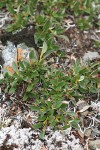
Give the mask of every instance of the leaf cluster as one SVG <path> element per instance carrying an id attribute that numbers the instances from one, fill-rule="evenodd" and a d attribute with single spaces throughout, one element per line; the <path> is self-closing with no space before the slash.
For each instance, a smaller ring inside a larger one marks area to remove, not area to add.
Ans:
<path id="1" fill-rule="evenodd" d="M 6 88 L 5 87 L 5 92 L 12 93 L 14 93 L 21 96 L 20 97 L 24 100 L 22 101 L 28 101 L 32 100 L 31 103 L 30 108 L 38 113 L 38 122 L 32 126 L 34 127 L 32 128 L 38 129 L 42 129 L 42 133 L 40 134 L 41 138 L 42 138 L 45 132 L 46 127 L 49 126 L 53 128 L 54 129 L 65 129 L 71 126 L 76 128 L 79 121 L 78 116 L 72 111 L 68 111 L 68 104 L 70 100 L 74 106 L 80 97 L 80 99 L 84 98 L 85 94 L 99 93 L 98 92 L 100 86 L 99 81 L 99 80 L 97 76 L 99 72 L 99 63 L 84 65 L 83 65 L 78 61 L 68 70 L 70 71 L 65 72 L 61 69 L 56 69 L 49 66 L 45 66 L 44 62 L 43 61 L 42 56 L 45 52 L 45 51 L 44 47 L 41 56 L 39 60 L 34 60 L 34 56 L 33 52 L 30 52 L 30 62 L 28 61 L 19 61 L 18 64 L 14 63 L 13 64 L 13 70 L 15 71 L 14 74 L 10 73 L 7 70 L 4 74 L 4 78 L 0 82 L 4 84 Z"/>
<path id="2" fill-rule="evenodd" d="M 73 0 L 69 1 L 71 0 L 64 1 L 66 0 L 56 0 L 58 1 L 50 0 L 40 0 L 42 1 L 34 0 L 29 0 L 25 1 L 21 0 L 14 1 L 16 0 L 7 0 L 3 1 L 1 0 L 0 4 L 0 8 L 4 7 L 6 6 L 8 11 L 12 14 L 12 21 L 13 23 L 8 27 L 9 31 L 14 31 L 18 29 L 20 29 L 24 27 L 29 23 L 35 23 L 37 27 L 41 32 L 42 29 L 43 33 L 45 30 L 45 34 L 51 29 L 51 30 L 54 29 L 53 31 L 54 33 L 58 32 L 57 33 L 61 32 L 61 30 L 59 26 L 62 22 L 66 12 L 68 13 L 65 15 L 69 15 L 69 12 L 77 18 L 77 20 L 78 26 L 82 29 L 86 29 L 93 25 L 94 21 L 94 18 L 98 19 L 96 17 L 99 11 L 96 5 L 98 5 L 99 1 L 100 0 L 95 0 L 95 3 L 94 0 L 76 0 L 78 1 Z M 96 20 L 96 24 L 99 25 L 99 22 L 97 21 Z M 45 36 L 44 34 L 41 33 L 41 34 Z M 42 39 L 41 37 L 40 39 Z M 85 17 L 86 16 L 88 17 Z"/>
<path id="3" fill-rule="evenodd" d="M 54 37 L 60 34 L 64 31 L 63 28 L 63 21 L 65 14 L 71 12 L 77 18 L 77 22 L 78 26 L 82 29 L 88 29 L 91 25 L 96 14 L 96 10 L 92 6 L 93 0 L 76 0 L 78 1 L 72 0 L 56 0 L 58 1 L 52 0 L 40 0 L 42 1 L 34 0 L 29 0 L 25 1 L 21 0 L 6 0 L 0 2 L 0 8 L 6 6 L 8 10 L 12 16 L 12 24 L 8 26 L 7 31 L 15 31 L 20 29 L 26 27 L 27 24 L 35 24 L 35 35 L 34 35 L 36 43 L 42 50 L 38 58 L 38 60 L 34 59 L 34 53 L 30 51 L 29 57 L 29 61 L 26 60 L 20 61 L 17 63 L 14 62 L 12 66 L 14 71 L 13 74 L 7 70 L 4 71 L 4 79 L 0 79 L 0 83 L 5 86 L 5 92 L 14 93 L 20 96 L 24 101 L 28 101 L 32 100 L 30 108 L 38 113 L 38 119 L 37 123 L 32 126 L 36 129 L 42 129 L 41 139 L 45 133 L 46 126 L 50 126 L 54 129 L 65 129 L 69 127 L 69 126 L 76 127 L 79 121 L 77 116 L 74 112 L 68 111 L 68 104 L 71 100 L 74 106 L 76 102 L 80 97 L 80 99 L 84 98 L 85 94 L 98 93 L 100 86 L 98 76 L 100 67 L 98 63 L 83 65 L 78 61 L 66 72 L 62 69 L 56 69 L 45 65 L 44 60 L 51 52 L 58 49 L 53 43 Z M 85 15 L 89 17 L 86 20 L 83 16 Z M 98 0 L 95 1 L 98 3 Z"/>
<path id="4" fill-rule="evenodd" d="M 76 22 L 78 26 L 81 30 L 86 30 L 93 27 L 99 27 L 100 23 L 98 18 L 99 12 L 98 8 L 97 7 L 97 6 L 99 2 L 99 0 L 76 0 L 77 1 L 73 0 L 67 0 L 68 5 L 67 6 L 68 10 L 67 8 L 67 12 L 70 11 L 71 11 L 71 14 L 72 12 L 75 17 L 76 21 Z"/>
<path id="5" fill-rule="evenodd" d="M 58 50 L 58 47 L 54 45 L 54 37 L 64 32 L 64 18 L 66 18 L 71 12 L 71 15 L 75 16 L 76 20 L 78 26 L 81 30 L 88 29 L 94 25 L 99 26 L 100 23 L 99 22 L 97 17 L 98 11 L 93 5 L 95 4 L 95 5 L 99 3 L 99 1 L 97 0 L 94 3 L 94 0 L 76 0 L 78 1 L 73 0 L 69 1 L 71 0 L 64 1 L 66 0 L 56 0 L 58 1 L 52 0 L 40 0 L 42 1 L 34 0 L 29 0 L 25 1 L 21 0 L 6 0 L 0 2 L 0 8 L 5 7 L 6 7 L 9 12 L 10 12 L 12 19 L 12 23 L 7 26 L 7 31 L 13 32 L 14 31 L 19 30 L 25 27 L 30 24 L 34 24 L 35 28 L 35 36 L 34 34 L 36 44 L 40 47 L 43 45 L 43 41 L 46 41 L 49 51 L 52 50 Z M 96 18 L 96 22 L 95 20 Z"/>

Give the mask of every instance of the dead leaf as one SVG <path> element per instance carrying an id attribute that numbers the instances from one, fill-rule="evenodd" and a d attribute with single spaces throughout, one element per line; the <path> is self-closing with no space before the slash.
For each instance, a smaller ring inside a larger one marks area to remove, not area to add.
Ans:
<path id="1" fill-rule="evenodd" d="M 83 112 L 87 110 L 90 106 L 87 102 L 83 100 L 79 100 L 76 104 L 76 105 L 79 109 L 79 112 Z"/>
<path id="2" fill-rule="evenodd" d="M 90 127 L 88 130 L 87 128 L 84 134 L 86 137 L 90 137 L 92 132 L 92 129 Z"/>
<path id="3" fill-rule="evenodd" d="M 83 100 L 79 100 L 76 104 L 78 106 L 82 104 L 83 103 L 87 103 Z"/>
<path id="4" fill-rule="evenodd" d="M 13 74 L 14 72 L 13 68 L 10 66 L 5 66 L 5 67 L 9 72 Z"/>
<path id="5" fill-rule="evenodd" d="M 43 146 L 41 150 L 47 150 L 43 144 Z"/>
<path id="6" fill-rule="evenodd" d="M 84 142 L 84 135 L 80 135 L 82 134 L 78 132 L 81 130 L 72 132 L 75 137 L 78 138 L 79 138 L 81 144 L 85 143 Z"/>
<path id="7" fill-rule="evenodd" d="M 23 60 L 24 56 L 25 50 L 21 49 L 23 48 L 18 48 L 17 51 L 17 55 L 15 59 L 15 61 L 17 64 L 19 60 L 20 61 Z M 15 72 L 11 66 L 5 66 L 5 67 L 9 72 L 13 74 Z"/>
<path id="8" fill-rule="evenodd" d="M 87 116 L 89 113 L 89 111 L 87 110 L 81 113 L 82 116 Z"/>
<path id="9" fill-rule="evenodd" d="M 75 61 L 76 63 L 76 57 L 72 54 L 70 57 L 70 59 Z"/>
<path id="10" fill-rule="evenodd" d="M 92 148 L 96 149 L 97 147 L 99 150 L 100 146 L 100 139 L 95 139 L 97 140 L 89 140 L 89 147 Z"/>
<path id="11" fill-rule="evenodd" d="M 99 78 L 100 76 L 99 72 L 98 74 L 94 75 L 93 74 L 93 78 Z"/>
<path id="12" fill-rule="evenodd" d="M 17 62 L 22 60 L 23 58 L 23 54 L 26 52 L 21 48 L 17 48 L 17 56 L 16 60 Z"/>
<path id="13" fill-rule="evenodd" d="M 86 105 L 88 106 L 84 106 L 83 109 L 82 108 L 79 112 L 81 113 L 87 110 L 90 106 L 91 105 Z"/>
<path id="14" fill-rule="evenodd" d="M 58 66 L 59 65 L 55 64 L 50 65 L 54 68 L 58 68 Z"/>

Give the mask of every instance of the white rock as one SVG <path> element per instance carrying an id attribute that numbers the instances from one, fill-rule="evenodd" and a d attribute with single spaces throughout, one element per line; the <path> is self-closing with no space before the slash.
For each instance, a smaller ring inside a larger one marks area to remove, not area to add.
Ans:
<path id="1" fill-rule="evenodd" d="M 63 140 L 63 139 L 62 135 L 58 135 L 56 138 L 57 143 L 58 142 Z"/>
<path id="2" fill-rule="evenodd" d="M 96 59 L 96 58 L 100 58 L 100 56 L 98 52 L 94 52 L 88 51 L 88 52 L 84 54 L 83 59 L 84 62 L 91 60 L 89 61 Z"/>

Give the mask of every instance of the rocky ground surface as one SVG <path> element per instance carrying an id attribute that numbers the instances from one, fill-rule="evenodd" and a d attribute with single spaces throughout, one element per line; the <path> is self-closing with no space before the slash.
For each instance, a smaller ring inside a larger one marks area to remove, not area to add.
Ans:
<path id="1" fill-rule="evenodd" d="M 29 110 L 29 109 L 26 104 L 24 104 L 20 102 L 14 98 L 14 95 L 9 96 L 2 93 L 0 95 L 0 103 L 1 101 L 0 108 L 0 123 L 1 127 L 0 134 L 0 150 L 55 150 L 77 150 L 75 149 L 84 150 L 84 149 L 88 150 L 89 147 L 94 147 L 94 149 L 99 150 L 100 148 L 100 142 L 99 138 L 100 134 L 100 130 L 99 128 L 100 122 L 99 118 L 100 112 L 100 103 L 97 98 L 96 100 L 95 98 L 94 103 L 92 100 L 89 106 L 85 101 L 79 101 L 76 106 L 84 106 L 80 108 L 82 122 L 82 126 L 79 126 L 79 130 L 78 131 L 71 128 L 66 129 L 68 130 L 60 131 L 61 130 L 53 132 L 50 128 L 50 127 L 47 128 L 46 133 L 44 140 L 39 140 L 39 135 L 40 131 L 39 130 L 35 131 L 32 129 L 32 124 L 34 124 L 37 120 L 37 114 Z M 89 111 L 89 108 L 91 108 L 91 111 Z"/>
<path id="2" fill-rule="evenodd" d="M 82 101 L 78 101 L 76 107 L 78 107 L 81 114 L 81 120 L 82 124 L 78 126 L 80 127 L 78 131 L 71 128 L 63 131 L 52 131 L 49 126 L 46 131 L 45 139 L 40 141 L 39 136 L 40 130 L 34 131 L 31 126 L 36 122 L 37 118 L 37 114 L 31 111 L 30 110 L 27 105 L 20 101 L 13 95 L 8 95 L 2 92 L 2 90 L 0 87 L 0 150 L 78 150 L 76 149 L 83 150 L 100 150 L 100 100 L 99 93 L 96 95 L 89 95 Z M 65 58 L 51 57 L 48 61 L 49 64 L 59 65 L 64 68 L 66 68 L 66 65 L 70 63 L 78 58 L 82 58 L 83 63 L 89 60 L 96 60 L 96 59 L 100 60 L 100 54 L 99 56 L 100 50 L 92 44 L 96 41 L 100 41 L 100 30 L 95 29 L 88 31 L 80 32 L 75 23 L 74 22 L 74 17 L 70 17 L 65 20 L 65 25 L 66 31 L 63 35 L 67 38 L 59 37 L 55 38 L 55 44 L 59 45 L 61 50 L 66 52 Z M 19 46 L 23 48 L 23 43 L 26 50 L 25 54 L 29 53 L 28 52 L 28 48 L 32 46 L 27 42 L 27 35 L 25 40 L 21 44 L 18 40 L 19 34 L 15 34 L 13 37 L 8 35 L 0 36 L 1 41 L 0 46 L 0 66 L 4 65 L 11 65 L 16 55 L 16 49 L 15 45 Z M 5 35 L 3 33 L 5 23 L 10 20 L 8 14 L 1 14 L 2 18 L 1 20 L 0 31 L 1 35 Z M 20 32 L 21 36 L 25 33 Z M 28 35 L 31 40 L 31 36 L 29 33 Z M 0 76 L 2 79 L 2 71 Z M 8 37 L 9 41 L 6 41 Z M 17 44 L 13 42 L 17 41 Z M 26 58 L 29 55 L 25 55 Z M 7 43 L 7 45 L 4 44 Z"/>

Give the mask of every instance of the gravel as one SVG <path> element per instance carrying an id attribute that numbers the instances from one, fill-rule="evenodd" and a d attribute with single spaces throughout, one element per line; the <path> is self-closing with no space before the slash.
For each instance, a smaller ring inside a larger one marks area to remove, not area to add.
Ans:
<path id="1" fill-rule="evenodd" d="M 83 150 L 82 146 L 80 144 L 79 139 L 74 138 L 76 137 L 71 133 L 71 128 L 68 129 L 62 132 L 63 131 L 56 131 L 54 132 L 50 130 L 50 132 L 47 136 L 46 134 L 44 141 L 46 142 L 42 142 L 38 137 L 39 134 L 40 133 L 35 131 L 30 128 L 25 128 L 21 129 L 20 126 L 17 121 L 14 121 L 14 124 L 9 127 L 2 128 L 0 132 L 0 147 L 2 147 L 4 143 L 5 139 L 7 139 L 6 146 L 9 145 L 15 145 L 17 146 L 13 149 L 16 150 L 41 150 L 44 144 L 45 143 L 48 150 L 67 150 L 71 149 L 73 150 L 77 150 L 77 147 L 79 150 Z"/>
<path id="2" fill-rule="evenodd" d="M 0 122 L 1 126 L 0 135 L 0 150 L 8 150 L 7 147 L 13 148 L 11 149 L 14 150 L 41 150 L 45 144 L 46 149 L 49 150 L 75 150 L 78 148 L 79 150 L 83 150 L 83 148 L 81 144 L 80 145 L 80 140 L 74 136 L 71 128 L 66 129 L 68 130 L 60 131 L 62 130 L 53 131 L 49 126 L 46 130 L 46 133 L 43 141 L 39 137 L 40 131 L 38 130 L 34 130 L 29 126 L 25 126 L 25 124 L 30 124 L 30 122 L 33 124 L 36 122 L 37 118 L 37 114 L 32 111 L 24 109 L 26 110 L 22 111 L 24 110 L 19 110 L 19 112 L 16 111 L 16 113 L 11 115 L 10 112 L 15 106 L 12 105 L 14 105 L 13 102 L 8 101 L 4 101 L 5 97 L 3 94 L 2 96 L 0 96 L 1 105 L 0 106 Z M 31 121 L 28 119 L 31 118 Z M 21 123 L 24 122 L 24 125 Z"/>

